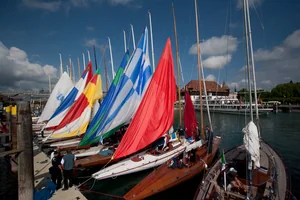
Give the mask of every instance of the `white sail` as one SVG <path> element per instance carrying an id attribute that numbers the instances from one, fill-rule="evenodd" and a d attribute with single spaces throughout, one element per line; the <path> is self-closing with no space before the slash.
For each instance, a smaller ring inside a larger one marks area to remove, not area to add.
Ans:
<path id="1" fill-rule="evenodd" d="M 50 118 L 61 103 L 65 97 L 70 91 L 73 87 L 73 84 L 69 76 L 65 71 L 55 86 L 50 96 L 42 113 L 38 121 L 38 123 L 40 123 L 49 120 L 49 118 Z"/>
<path id="2" fill-rule="evenodd" d="M 251 159 L 254 163 L 256 167 L 260 167 L 260 146 L 258 134 L 258 130 L 256 125 L 251 121 L 247 124 L 247 126 L 241 130 L 245 133 L 244 138 L 243 137 L 245 147 L 251 156 Z"/>

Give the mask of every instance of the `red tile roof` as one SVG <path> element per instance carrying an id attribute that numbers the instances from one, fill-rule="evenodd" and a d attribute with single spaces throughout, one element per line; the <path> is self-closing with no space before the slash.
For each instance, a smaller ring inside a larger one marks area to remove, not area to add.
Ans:
<path id="1" fill-rule="evenodd" d="M 219 85 L 214 81 L 205 81 L 207 92 L 229 92 L 229 90 L 228 86 L 225 85 L 221 87 L 221 85 Z M 192 80 L 184 87 L 188 88 L 190 92 L 199 92 L 199 81 L 197 80 Z M 201 86 L 203 92 L 204 89 L 203 80 Z M 183 93 L 185 88 L 182 88 L 181 91 Z"/>

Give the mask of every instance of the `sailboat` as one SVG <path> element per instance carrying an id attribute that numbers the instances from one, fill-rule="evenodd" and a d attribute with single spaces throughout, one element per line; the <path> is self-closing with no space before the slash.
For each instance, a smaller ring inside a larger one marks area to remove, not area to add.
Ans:
<path id="1" fill-rule="evenodd" d="M 129 123 L 136 111 L 143 97 L 151 79 L 152 75 L 148 52 L 148 31 L 146 27 L 135 50 L 129 59 L 129 53 L 127 50 L 120 66 L 107 94 L 104 99 L 102 105 L 91 122 L 85 135 L 79 145 L 82 146 L 100 143 L 98 142 L 105 143 L 102 141 L 109 137 L 123 126 Z M 111 159 L 111 154 L 107 154 L 108 150 L 108 147 L 97 151 L 92 150 L 89 154 L 89 157 L 76 161 L 75 166 L 79 166 L 81 167 L 105 164 Z M 88 154 L 86 153 L 76 155 L 79 157 L 85 156 Z"/>
<path id="2" fill-rule="evenodd" d="M 193 177 L 206 169 L 209 164 L 211 163 L 217 152 L 220 142 L 220 137 L 213 138 L 212 132 L 209 133 L 208 142 L 202 142 L 205 140 L 204 131 L 202 128 L 202 139 L 186 146 L 183 152 L 177 157 L 170 159 L 152 172 L 122 197 L 126 199 L 142 199 L 168 189 L 185 181 Z M 186 137 L 194 137 L 195 139 L 194 133 L 197 129 L 197 124 L 194 107 L 193 105 L 188 91 L 186 90 L 185 95 L 184 124 L 186 132 Z M 201 79 L 200 70 L 201 66 L 199 38 L 198 33 L 198 24 L 197 11 L 196 14 L 196 28 L 197 32 L 198 54 L 198 71 L 199 79 L 200 97 L 202 96 Z M 203 110 L 201 110 L 201 125 L 203 125 Z M 173 4 L 172 6 L 173 12 L 173 16 L 175 16 Z M 176 26 L 175 17 L 174 18 L 174 26 Z M 176 33 L 174 38 L 177 40 Z"/>
<path id="3" fill-rule="evenodd" d="M 94 103 L 103 97 L 102 87 L 102 83 L 100 74 L 100 70 L 98 69 L 91 79 L 88 84 L 85 88 L 83 92 L 73 104 L 66 115 L 56 128 L 50 138 L 57 139 L 78 137 L 84 134 L 90 121 L 92 114 L 92 107 L 96 104 Z"/>
<path id="4" fill-rule="evenodd" d="M 171 44 L 170 38 L 168 39 L 158 65 L 142 101 L 125 134 L 111 160 L 119 159 L 131 155 L 130 157 L 108 167 L 103 169 L 98 172 L 93 174 L 92 177 L 99 180 L 132 173 L 144 170 L 161 165 L 172 157 L 177 155 L 184 150 L 188 142 L 184 141 L 175 141 L 169 144 L 169 150 L 156 154 L 147 148 L 147 147 L 167 133 L 173 124 L 174 116 L 174 104 L 176 100 L 176 92 L 174 72 Z"/>
<path id="5" fill-rule="evenodd" d="M 260 131 L 253 121 L 253 112 L 250 112 L 251 116 L 251 120 L 242 130 L 244 134 L 243 144 L 222 154 L 221 158 L 213 165 L 199 187 L 197 191 L 194 199 L 200 200 L 219 199 L 272 199 L 277 200 L 290 199 L 290 188 L 291 186 L 288 171 L 279 155 L 277 153 L 272 147 L 260 138 Z M 258 113 L 256 87 L 252 42 L 249 7 L 248 0 L 244 0 L 244 21 L 246 40 L 246 47 L 248 74 L 248 82 L 250 101 L 252 103 L 250 73 L 250 61 L 248 51 L 250 42 L 250 52 L 251 58 L 255 101 L 256 117 L 258 125 L 259 123 L 259 117 Z"/>

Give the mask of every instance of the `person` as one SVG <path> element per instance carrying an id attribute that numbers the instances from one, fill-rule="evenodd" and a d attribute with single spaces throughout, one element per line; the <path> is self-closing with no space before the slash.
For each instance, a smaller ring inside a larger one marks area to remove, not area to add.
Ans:
<path id="1" fill-rule="evenodd" d="M 56 151 L 55 150 L 54 155 L 52 159 L 51 158 L 52 166 L 49 170 L 51 175 L 51 178 L 52 182 L 56 184 L 56 189 L 57 191 L 60 187 L 61 189 L 62 174 L 60 168 L 62 157 L 58 151 Z"/>
<path id="2" fill-rule="evenodd" d="M 237 190 L 241 190 L 240 189 L 244 191 L 245 192 L 247 192 L 246 188 L 244 186 L 241 182 L 237 177 L 237 171 L 234 167 L 230 167 L 228 173 L 227 172 L 226 177 L 229 183 L 227 187 L 227 191 L 231 191 L 232 188 L 236 188 Z"/>
<path id="3" fill-rule="evenodd" d="M 61 161 L 61 163 L 60 167 L 62 172 L 63 172 L 64 178 L 64 186 L 63 190 L 67 190 L 68 188 L 73 186 L 73 170 L 76 158 L 74 154 L 73 155 L 70 149 L 68 149 L 67 152 L 68 153 L 64 155 Z"/>

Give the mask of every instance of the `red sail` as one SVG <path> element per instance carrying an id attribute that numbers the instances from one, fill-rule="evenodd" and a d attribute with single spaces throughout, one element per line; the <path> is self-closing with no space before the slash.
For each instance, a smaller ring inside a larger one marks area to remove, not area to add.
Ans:
<path id="1" fill-rule="evenodd" d="M 192 136 L 194 137 L 193 131 L 194 132 L 197 126 L 197 124 L 194 107 L 190 96 L 188 91 L 186 89 L 185 94 L 185 100 L 184 117 L 184 124 L 187 138 L 188 138 Z"/>
<path id="2" fill-rule="evenodd" d="M 172 125 L 174 120 L 174 104 L 176 101 L 176 86 L 174 74 L 174 69 L 170 37 L 167 39 L 166 45 L 157 67 L 152 79 L 136 113 L 131 122 L 122 140 L 113 157 L 115 159 L 123 157 L 132 154 L 154 142 L 168 131 Z"/>

